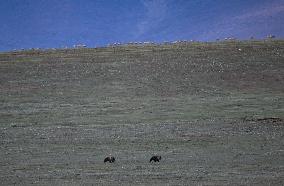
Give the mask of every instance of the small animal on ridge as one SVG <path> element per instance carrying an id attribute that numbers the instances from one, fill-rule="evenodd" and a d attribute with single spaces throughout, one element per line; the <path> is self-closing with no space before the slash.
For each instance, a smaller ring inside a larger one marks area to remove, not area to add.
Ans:
<path id="1" fill-rule="evenodd" d="M 114 163 L 115 162 L 115 158 L 113 156 L 109 156 L 104 159 L 104 163 L 109 162 L 110 163 Z"/>
<path id="2" fill-rule="evenodd" d="M 155 162 L 159 162 L 161 160 L 161 156 L 152 156 L 150 160 L 150 162 L 154 161 Z"/>

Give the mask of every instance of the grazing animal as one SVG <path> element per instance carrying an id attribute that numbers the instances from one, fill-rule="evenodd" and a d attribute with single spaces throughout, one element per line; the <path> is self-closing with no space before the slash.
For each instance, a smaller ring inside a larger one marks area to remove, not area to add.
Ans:
<path id="1" fill-rule="evenodd" d="M 152 156 L 150 160 L 150 162 L 154 161 L 155 162 L 159 162 L 161 160 L 161 156 Z"/>
<path id="2" fill-rule="evenodd" d="M 106 157 L 104 160 L 104 163 L 109 162 L 110 163 L 114 163 L 115 162 L 115 158 L 112 156 L 108 156 L 110 157 Z"/>

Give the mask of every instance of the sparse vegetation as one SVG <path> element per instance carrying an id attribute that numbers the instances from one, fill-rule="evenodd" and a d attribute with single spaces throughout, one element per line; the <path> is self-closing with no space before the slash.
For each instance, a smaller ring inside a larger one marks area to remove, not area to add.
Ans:
<path id="1" fill-rule="evenodd" d="M 87 48 L 52 50 L 43 51 L 37 50 L 0 53 L 0 143 L 1 185 L 80 185 L 128 185 L 140 184 L 159 185 L 283 185 L 284 143 L 283 139 L 284 125 L 284 40 L 273 40 L 261 41 L 251 40 L 249 41 L 221 41 L 210 43 L 195 42 L 158 45 L 129 45 L 91 49 Z M 104 156 L 111 153 L 117 158 L 115 164 L 103 164 Z M 157 164 L 149 164 L 149 157 L 154 154 L 160 154 L 164 159 Z"/>

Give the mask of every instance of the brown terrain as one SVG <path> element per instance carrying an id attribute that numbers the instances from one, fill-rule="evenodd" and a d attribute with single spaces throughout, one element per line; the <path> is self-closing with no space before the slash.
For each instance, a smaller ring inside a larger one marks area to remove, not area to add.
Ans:
<path id="1" fill-rule="evenodd" d="M 36 50 L 0 53 L 0 185 L 266 185 L 284 185 L 284 40 L 268 40 L 266 41 L 241 41 L 206 43 L 184 43 L 165 45 L 133 45 L 88 49 L 76 49 Z M 115 163 L 103 163 L 104 158 L 111 153 L 116 159 Z M 150 158 L 154 155 L 162 155 L 161 161 L 149 163 Z"/>

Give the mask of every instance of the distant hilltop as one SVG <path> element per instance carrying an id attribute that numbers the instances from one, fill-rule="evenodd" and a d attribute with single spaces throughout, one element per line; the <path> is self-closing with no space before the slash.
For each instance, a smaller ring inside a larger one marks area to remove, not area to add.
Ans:
<path id="1" fill-rule="evenodd" d="M 117 42 L 109 44 L 108 44 L 105 46 L 93 47 L 89 47 L 92 48 L 111 47 L 119 46 L 132 45 L 142 45 L 140 46 L 149 45 L 167 45 L 171 44 L 188 43 L 203 43 L 203 42 L 196 40 L 176 40 L 174 41 L 170 41 L 156 42 L 148 41 L 140 42 L 136 41 L 123 43 L 124 42 Z M 75 49 L 90 48 L 85 44 L 74 44 L 73 47 L 64 46 L 59 48 L 48 48 L 44 49 L 40 48 L 35 48 L 23 49 L 25 48 L 17 49 L 12 50 L 14 51 L 18 51 L 35 50 L 33 51 L 40 50 L 48 50 L 67 49 Z M 226 37 L 223 39 L 216 39 L 216 42 L 229 41 L 249 41 L 247 40 L 239 40 L 235 37 Z M 268 34 L 265 39 L 259 39 L 259 40 L 259 41 L 264 40 L 272 40 L 276 39 L 276 36 L 272 34 Z M 250 40 L 252 40 L 257 41 L 258 39 L 255 39 L 252 35 L 249 39 Z M 211 42 L 215 42 L 213 41 L 208 41 Z"/>

